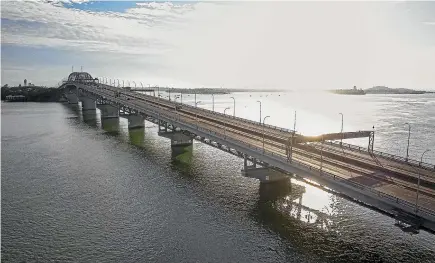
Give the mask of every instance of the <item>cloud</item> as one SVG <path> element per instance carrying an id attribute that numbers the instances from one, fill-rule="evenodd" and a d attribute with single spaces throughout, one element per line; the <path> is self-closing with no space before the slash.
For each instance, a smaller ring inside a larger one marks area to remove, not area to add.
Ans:
<path id="1" fill-rule="evenodd" d="M 140 79 L 151 76 L 156 80 L 168 83 L 192 83 L 196 85 L 251 87 L 276 87 L 308 89 L 343 88 L 355 85 L 364 87 L 381 82 L 391 86 L 405 85 L 430 87 L 435 85 L 435 80 L 428 75 L 431 59 L 435 59 L 432 41 L 419 26 L 428 26 L 423 21 L 414 19 L 412 15 L 418 9 L 408 4 L 399 6 L 392 3 L 344 3 L 260 2 L 208 2 L 170 3 L 158 2 L 136 3 L 122 12 L 81 10 L 67 6 L 71 3 L 84 1 L 42 1 L 24 2 L 8 1 L 2 3 L 2 45 L 59 50 L 83 57 L 81 63 L 94 70 L 94 74 L 116 74 L 120 77 Z M 411 10 L 407 21 L 403 17 L 403 10 Z M 424 18 L 431 21 L 429 12 Z M 401 14 L 399 20 L 394 14 Z"/>

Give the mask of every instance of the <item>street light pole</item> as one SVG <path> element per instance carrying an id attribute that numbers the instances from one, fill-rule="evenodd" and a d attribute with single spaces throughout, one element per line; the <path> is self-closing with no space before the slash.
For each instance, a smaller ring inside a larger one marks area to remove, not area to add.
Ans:
<path id="1" fill-rule="evenodd" d="M 295 110 L 294 119 L 294 125 L 291 139 L 290 144 L 290 148 L 289 156 L 288 158 L 290 162 L 292 159 L 292 148 L 295 134 L 296 124 L 296 119 L 297 115 L 295 114 L 297 113 Z"/>
<path id="2" fill-rule="evenodd" d="M 212 111 L 214 112 L 215 111 L 214 106 L 214 94 L 210 94 L 212 95 Z"/>
<path id="3" fill-rule="evenodd" d="M 416 212 L 418 211 L 418 207 L 419 193 L 420 183 L 420 179 L 421 173 L 419 173 L 418 176 L 418 185 L 417 189 L 416 202 L 416 206 L 415 210 Z M 423 161 L 423 157 L 425 153 L 430 151 L 430 149 L 426 149 L 428 150 L 425 150 L 421 156 L 420 164 L 420 166 Z"/>
<path id="4" fill-rule="evenodd" d="M 196 123 L 197 122 L 198 122 L 197 114 L 197 110 L 195 110 Z M 197 104 L 201 102 L 201 101 L 196 102 L 195 100 L 195 108 L 197 108 Z"/>
<path id="5" fill-rule="evenodd" d="M 224 136 L 226 136 L 226 123 L 224 120 Z M 226 114 L 226 110 L 230 109 L 230 107 L 228 107 L 224 109 L 224 116 Z"/>
<path id="6" fill-rule="evenodd" d="M 261 101 L 257 101 L 260 105 L 260 123 L 261 125 L 261 120 L 262 110 Z"/>
<path id="7" fill-rule="evenodd" d="M 341 140 L 340 144 L 342 147 L 343 133 L 343 116 L 344 118 L 343 113 L 339 113 L 341 116 Z"/>
<path id="8" fill-rule="evenodd" d="M 322 174 L 323 162 L 323 148 L 324 136 L 322 135 L 321 150 L 321 160 L 320 167 L 320 171 Z"/>
<path id="9" fill-rule="evenodd" d="M 230 97 L 234 100 L 234 104 L 233 108 L 234 106 L 233 113 L 233 117 L 235 117 L 235 111 L 236 105 L 235 98 L 234 97 Z"/>
<path id="10" fill-rule="evenodd" d="M 263 155 L 265 151 L 264 147 L 265 141 L 265 134 L 264 129 L 266 117 L 267 118 L 271 116 L 266 116 L 265 118 L 264 116 L 263 123 Z"/>
<path id="11" fill-rule="evenodd" d="M 409 155 L 409 145 L 410 141 L 411 129 L 411 125 L 408 123 L 404 123 L 407 124 L 409 127 L 408 137 L 407 146 L 406 161 L 408 161 Z"/>

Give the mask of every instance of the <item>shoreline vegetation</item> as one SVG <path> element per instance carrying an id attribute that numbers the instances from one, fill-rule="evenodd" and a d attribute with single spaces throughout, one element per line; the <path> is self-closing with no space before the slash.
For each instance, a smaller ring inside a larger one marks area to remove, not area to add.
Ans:
<path id="1" fill-rule="evenodd" d="M 62 98 L 63 94 L 62 90 L 55 88 L 50 88 L 39 86 L 28 86 L 14 87 L 3 86 L 1 89 L 1 100 L 6 101 L 17 101 L 40 102 L 58 102 Z M 12 96 L 13 99 L 8 99 L 7 96 Z"/>

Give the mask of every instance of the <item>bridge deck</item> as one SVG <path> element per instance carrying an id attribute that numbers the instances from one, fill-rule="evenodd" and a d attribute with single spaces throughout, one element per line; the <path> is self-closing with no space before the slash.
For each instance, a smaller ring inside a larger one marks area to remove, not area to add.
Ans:
<path id="1" fill-rule="evenodd" d="M 434 182 L 435 172 L 427 169 L 418 168 L 394 161 L 375 158 L 369 154 L 341 148 L 331 144 L 311 143 L 313 144 L 296 144 L 293 148 L 293 160 L 332 175 L 346 181 L 353 182 L 412 203 L 416 201 L 416 184 L 414 179 L 421 173 L 424 181 L 420 188 L 419 206 L 435 212 L 435 186 Z M 114 101 L 135 107 L 144 109 L 152 107 L 160 112 L 177 117 L 180 122 L 196 125 L 199 130 L 204 129 L 247 144 L 258 149 L 262 149 L 264 140 L 264 148 L 266 152 L 282 157 L 286 157 L 287 144 L 292 132 L 284 129 L 280 130 L 270 127 L 261 125 L 255 122 L 217 113 L 183 104 L 181 109 L 175 110 L 179 103 L 131 91 L 122 91 L 121 97 L 116 97 L 114 93 L 121 90 L 103 84 L 100 88 L 88 87 L 93 92 Z"/>
<path id="2" fill-rule="evenodd" d="M 314 142 L 319 142 L 323 140 L 331 140 L 350 139 L 359 138 L 370 137 L 372 132 L 373 131 L 358 131 L 356 132 L 351 132 L 335 133 L 331 133 L 314 136 L 310 136 L 298 135 L 297 139 L 296 140 L 297 143 Z"/>

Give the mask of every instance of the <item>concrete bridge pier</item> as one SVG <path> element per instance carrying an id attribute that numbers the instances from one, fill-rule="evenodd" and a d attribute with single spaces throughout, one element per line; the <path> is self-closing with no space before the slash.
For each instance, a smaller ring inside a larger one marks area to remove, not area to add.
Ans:
<path id="1" fill-rule="evenodd" d="M 167 138 L 171 140 L 171 147 L 173 148 L 177 148 L 179 147 L 184 148 L 192 145 L 193 143 L 193 141 L 191 137 L 182 133 L 181 131 L 166 131 L 160 130 L 158 134 L 163 137 Z"/>
<path id="2" fill-rule="evenodd" d="M 78 104 L 79 100 L 79 99 L 76 93 L 65 93 L 65 97 L 67 98 L 69 104 Z"/>
<path id="3" fill-rule="evenodd" d="M 129 135 L 130 143 L 137 146 L 143 146 L 145 137 L 145 129 L 143 128 L 138 128 L 134 129 L 130 129 L 129 131 Z"/>
<path id="4" fill-rule="evenodd" d="M 111 105 L 105 104 L 101 104 L 96 106 L 100 109 L 101 115 L 101 117 L 105 119 L 110 118 L 118 118 L 119 116 L 119 111 L 118 107 L 113 106 Z"/>
<path id="5" fill-rule="evenodd" d="M 103 118 L 102 117 L 101 122 L 102 129 L 111 134 L 117 134 L 119 131 L 119 119 L 117 118 Z"/>
<path id="6" fill-rule="evenodd" d="M 262 183 L 270 183 L 284 181 L 288 181 L 288 176 L 280 172 L 274 170 L 268 167 L 257 167 L 256 163 L 256 159 L 253 159 L 252 164 L 253 165 L 248 165 L 248 160 L 246 154 L 244 157 L 244 167 L 241 171 L 242 175 L 246 177 L 257 179 Z"/>
<path id="7" fill-rule="evenodd" d="M 140 115 L 128 115 L 128 128 L 131 129 L 140 128 L 144 128 L 144 117 Z"/>
<path id="8" fill-rule="evenodd" d="M 94 99 L 87 97 L 81 97 L 80 99 L 82 103 L 82 110 L 95 110 L 96 108 L 96 101 Z"/>

